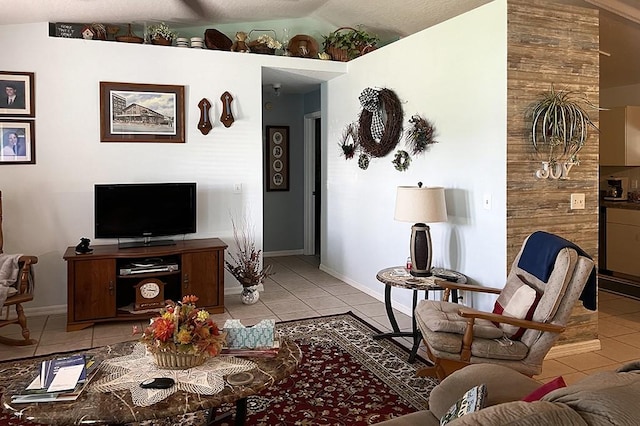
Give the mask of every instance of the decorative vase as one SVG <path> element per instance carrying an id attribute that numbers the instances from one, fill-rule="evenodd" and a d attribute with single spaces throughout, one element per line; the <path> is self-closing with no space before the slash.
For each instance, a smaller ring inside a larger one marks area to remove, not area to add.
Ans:
<path id="1" fill-rule="evenodd" d="M 241 300 L 243 304 L 251 305 L 257 303 L 259 299 L 258 285 L 251 286 L 244 286 L 241 295 Z"/>
<path id="2" fill-rule="evenodd" d="M 209 355 L 204 353 L 196 354 L 190 354 L 170 352 L 158 352 L 153 354 L 154 358 L 159 368 L 166 369 L 186 369 L 198 366 L 203 364 Z"/>

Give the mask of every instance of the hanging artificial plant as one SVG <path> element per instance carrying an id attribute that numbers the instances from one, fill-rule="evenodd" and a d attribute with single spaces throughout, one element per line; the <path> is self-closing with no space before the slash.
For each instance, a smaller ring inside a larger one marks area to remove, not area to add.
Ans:
<path id="1" fill-rule="evenodd" d="M 408 146 L 414 156 L 421 154 L 428 148 L 428 146 L 437 142 L 434 138 L 436 133 L 433 124 L 428 120 L 416 114 L 411 117 L 408 122 L 409 122 L 410 126 L 406 133 L 405 138 Z"/>
<path id="2" fill-rule="evenodd" d="M 583 147 L 587 139 L 589 125 L 598 130 L 578 101 L 579 99 L 587 105 L 599 109 L 586 99 L 586 95 L 564 90 L 555 90 L 552 84 L 550 91 L 544 92 L 539 100 L 531 105 L 529 113 L 531 120 L 531 139 L 534 150 L 539 153 L 544 152 L 547 160 L 552 166 L 561 161 L 579 163 L 578 153 Z"/>
<path id="3" fill-rule="evenodd" d="M 339 145 L 346 159 L 352 159 L 354 156 L 358 148 L 358 131 L 356 123 L 349 123 L 343 132 Z"/>

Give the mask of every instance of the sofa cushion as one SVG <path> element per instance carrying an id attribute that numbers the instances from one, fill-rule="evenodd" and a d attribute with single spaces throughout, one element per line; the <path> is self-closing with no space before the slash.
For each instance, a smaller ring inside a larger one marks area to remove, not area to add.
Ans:
<path id="1" fill-rule="evenodd" d="M 541 296 L 536 290 L 525 282 L 518 274 L 509 278 L 503 290 L 494 305 L 493 313 L 519 319 L 531 320 Z M 513 340 L 520 340 L 526 329 L 505 323 L 494 323 L 504 331 L 506 336 Z"/>
<path id="2" fill-rule="evenodd" d="M 588 424 L 597 425 L 633 425 L 638 424 L 638 414 L 637 403 L 640 392 L 640 370 L 624 372 L 606 371 L 591 375 L 570 386 L 556 390 L 544 396 L 541 401 L 565 404 L 577 412 Z"/>
<path id="3" fill-rule="evenodd" d="M 432 331 L 452 333 L 463 335 L 465 332 L 468 320 L 457 314 L 462 305 L 456 303 L 427 300 L 423 300 L 418 303 L 415 314 L 416 318 L 420 318 L 420 322 Z M 491 321 L 480 319 L 476 319 L 474 323 L 474 336 L 490 339 L 500 338 L 505 334 L 502 330 L 494 325 Z"/>
<path id="4" fill-rule="evenodd" d="M 444 426 L 452 421 L 470 413 L 476 412 L 484 408 L 486 399 L 487 392 L 485 384 L 481 384 L 470 389 L 454 404 L 449 409 L 442 417 L 440 420 L 440 426 Z"/>
<path id="5" fill-rule="evenodd" d="M 491 406 L 477 412 L 464 416 L 449 423 L 447 426 L 530 426 L 552 425 L 573 426 L 585 426 L 589 424 L 583 420 L 581 416 L 569 407 L 563 404 L 557 404 L 545 401 L 528 402 L 520 401 L 514 401 L 507 403 Z M 607 423 L 598 423 L 604 425 Z"/>
<path id="6" fill-rule="evenodd" d="M 560 376 L 555 379 L 544 384 L 523 398 L 522 397 L 522 401 L 529 402 L 537 401 L 547 394 L 554 390 L 561 388 L 566 387 L 566 384 L 563 378 Z"/>

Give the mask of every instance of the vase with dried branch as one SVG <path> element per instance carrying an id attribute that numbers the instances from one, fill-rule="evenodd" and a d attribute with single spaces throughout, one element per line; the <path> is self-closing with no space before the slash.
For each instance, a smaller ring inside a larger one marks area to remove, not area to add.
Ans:
<path id="1" fill-rule="evenodd" d="M 225 269 L 231 273 L 240 283 L 244 287 L 241 298 L 244 304 L 252 304 L 257 302 L 259 298 L 258 285 L 263 283 L 266 278 L 272 274 L 271 264 L 263 268 L 262 261 L 262 250 L 256 248 L 254 233 L 249 223 L 244 219 L 240 229 L 232 218 L 232 223 L 234 239 L 237 251 L 234 253 L 228 253 L 229 260 L 225 260 Z"/>

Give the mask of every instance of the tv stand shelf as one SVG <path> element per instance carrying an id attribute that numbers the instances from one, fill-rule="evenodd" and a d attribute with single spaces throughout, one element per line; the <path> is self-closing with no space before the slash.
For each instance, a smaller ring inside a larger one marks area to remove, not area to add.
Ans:
<path id="1" fill-rule="evenodd" d="M 135 286 L 144 279 L 154 278 L 164 282 L 164 298 L 177 301 L 186 295 L 196 295 L 199 299 L 196 305 L 206 309 L 211 313 L 224 313 L 224 252 L 228 245 L 218 238 L 176 241 L 176 245 L 164 246 L 150 246 L 121 249 L 117 244 L 92 246 L 93 250 L 91 254 L 75 254 L 75 247 L 68 247 L 64 255 L 67 266 L 68 304 L 67 313 L 67 331 L 81 330 L 100 322 L 117 321 L 129 321 L 148 318 L 155 315 L 158 311 L 129 312 L 125 309 L 133 304 L 135 299 Z M 177 270 L 149 272 L 122 275 L 120 270 L 134 263 L 138 264 L 150 259 L 167 264 L 177 265 Z"/>

